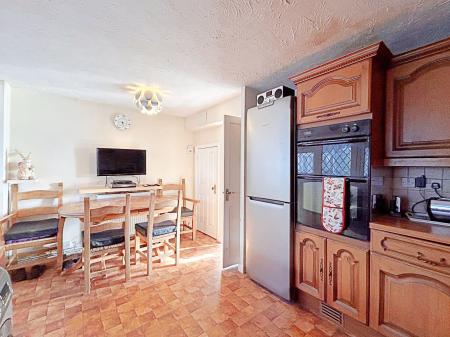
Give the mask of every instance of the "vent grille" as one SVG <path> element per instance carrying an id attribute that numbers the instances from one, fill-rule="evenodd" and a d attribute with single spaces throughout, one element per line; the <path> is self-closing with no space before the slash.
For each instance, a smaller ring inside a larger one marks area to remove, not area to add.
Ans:
<path id="1" fill-rule="evenodd" d="M 343 324 L 343 314 L 330 306 L 324 303 L 321 303 L 320 309 L 320 313 L 327 318 L 333 322 L 337 324 L 342 326 Z"/>

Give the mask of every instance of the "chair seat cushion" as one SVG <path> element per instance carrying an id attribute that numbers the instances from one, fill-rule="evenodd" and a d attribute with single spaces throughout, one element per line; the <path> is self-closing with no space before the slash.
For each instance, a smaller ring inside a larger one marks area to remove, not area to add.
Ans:
<path id="1" fill-rule="evenodd" d="M 18 222 L 12 225 L 12 227 L 5 233 L 4 238 L 6 244 L 24 242 L 47 238 L 53 237 L 57 235 L 58 227 L 58 219 L 52 218 L 53 219 L 48 219 L 32 221 L 28 221 Z"/>
<path id="2" fill-rule="evenodd" d="M 111 229 L 113 230 L 108 230 L 96 233 L 92 233 L 90 243 L 91 249 L 100 248 L 120 244 L 125 241 L 123 229 Z"/>
<path id="3" fill-rule="evenodd" d="M 181 210 L 181 216 L 184 217 L 188 217 L 193 216 L 193 210 L 190 209 L 186 207 L 182 207 Z"/>
<path id="4" fill-rule="evenodd" d="M 163 235 L 165 235 L 176 232 L 176 224 L 174 221 L 168 220 L 155 224 L 154 225 L 153 232 L 153 236 L 155 237 Z M 136 223 L 135 226 L 136 231 L 137 231 L 144 236 L 147 236 L 147 229 L 148 223 L 146 222 L 142 222 L 144 223 Z"/>

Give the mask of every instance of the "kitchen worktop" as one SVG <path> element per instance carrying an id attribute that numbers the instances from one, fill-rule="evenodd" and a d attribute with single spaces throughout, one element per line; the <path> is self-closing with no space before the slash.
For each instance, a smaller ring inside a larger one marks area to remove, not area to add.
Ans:
<path id="1" fill-rule="evenodd" d="M 405 218 L 401 218 L 389 216 L 377 216 L 370 222 L 370 228 L 399 234 L 418 238 L 426 240 L 450 245 L 450 226 L 444 226 L 432 224 L 419 223 L 411 221 Z"/>

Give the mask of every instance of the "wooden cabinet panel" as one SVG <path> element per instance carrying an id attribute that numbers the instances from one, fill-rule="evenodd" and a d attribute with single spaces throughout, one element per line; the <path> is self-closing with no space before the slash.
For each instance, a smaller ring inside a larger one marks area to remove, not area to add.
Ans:
<path id="1" fill-rule="evenodd" d="M 297 87 L 298 93 L 298 124 L 301 124 L 346 117 L 369 112 L 369 61 L 367 60 L 307 81 L 299 84 Z"/>
<path id="2" fill-rule="evenodd" d="M 371 293 L 370 326 L 386 336 L 404 337 L 408 336 L 427 337 L 450 337 L 450 276 L 438 273 L 387 257 L 371 253 Z"/>
<path id="3" fill-rule="evenodd" d="M 400 55 L 392 60 L 392 68 L 387 71 L 386 120 L 386 158 L 415 158 L 424 165 L 423 158 L 449 158 L 450 164 L 450 97 L 449 93 L 450 81 L 450 38 L 438 43 L 428 46 Z M 433 164 L 439 164 L 439 161 L 434 160 Z"/>
<path id="4" fill-rule="evenodd" d="M 368 302 L 368 284 L 369 262 L 369 254 L 368 250 L 363 250 L 331 240 L 327 240 L 327 269 L 328 273 L 327 286 L 327 303 L 343 313 L 356 319 L 367 324 Z"/>
<path id="5" fill-rule="evenodd" d="M 324 287 L 325 281 L 325 261 L 326 239 L 312 234 L 300 232 L 296 232 L 295 237 L 295 283 L 297 288 L 321 300 L 325 300 L 325 291 Z"/>
<path id="6" fill-rule="evenodd" d="M 310 126 L 337 123 L 335 120 L 348 121 L 369 118 L 373 118 L 373 114 L 382 115 L 384 107 L 378 101 L 384 102 L 384 95 L 385 65 L 392 55 L 383 43 L 377 43 L 308 70 L 291 78 L 297 87 L 297 124 Z"/>
<path id="7" fill-rule="evenodd" d="M 375 252 L 397 258 L 424 268 L 430 269 L 450 275 L 450 252 L 449 248 L 443 245 L 386 232 L 375 230 L 371 230 L 371 250 Z"/>

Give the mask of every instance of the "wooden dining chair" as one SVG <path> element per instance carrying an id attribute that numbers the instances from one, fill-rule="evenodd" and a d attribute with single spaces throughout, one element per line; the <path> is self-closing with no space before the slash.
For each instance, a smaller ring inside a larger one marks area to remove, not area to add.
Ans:
<path id="1" fill-rule="evenodd" d="M 50 190 L 42 190 L 20 191 L 18 184 L 11 184 L 11 213 L 0 219 L 0 244 L 2 265 L 8 270 L 23 268 L 27 269 L 37 265 L 45 265 L 56 262 L 58 258 L 58 252 L 62 252 L 62 247 L 57 246 L 62 244 L 62 240 L 58 240 L 63 234 L 58 232 L 59 210 L 63 202 L 63 183 L 58 183 L 56 189 Z M 39 203 L 39 206 L 27 207 L 20 206 L 25 200 L 34 204 Z"/>
<path id="2" fill-rule="evenodd" d="M 91 278 L 101 275 L 105 275 L 110 271 L 125 268 L 125 281 L 130 280 L 131 273 L 130 260 L 130 248 L 131 244 L 130 239 L 130 193 L 125 196 L 125 206 L 105 206 L 97 208 L 91 208 L 89 197 L 84 198 L 84 210 L 83 249 L 83 263 L 85 283 L 85 292 L 90 294 L 91 286 Z M 125 267 L 123 265 L 107 267 L 107 261 L 118 258 L 123 256 Z M 92 265 L 97 265 L 97 269 L 92 272 Z"/>
<path id="3" fill-rule="evenodd" d="M 181 179 L 182 193 L 182 197 L 181 220 L 181 234 L 191 233 L 193 242 L 196 240 L 196 233 L 198 213 L 198 205 L 200 201 L 192 198 L 186 197 L 186 186 L 185 179 L 183 178 Z M 159 195 L 163 195 L 165 190 L 166 192 L 172 184 L 164 185 L 163 181 L 160 177 L 157 184 L 161 185 L 162 189 L 158 191 Z"/>
<path id="4" fill-rule="evenodd" d="M 145 259 L 147 263 L 147 275 L 149 275 L 152 269 L 152 265 L 153 261 L 158 261 L 165 262 L 166 258 L 175 254 L 175 265 L 179 263 L 180 249 L 180 228 L 182 195 L 182 189 L 181 185 L 172 185 L 171 187 L 175 194 L 173 197 L 163 197 L 152 194 L 150 196 L 149 210 L 147 222 L 139 223 L 135 223 L 136 235 L 136 253 Z"/>

